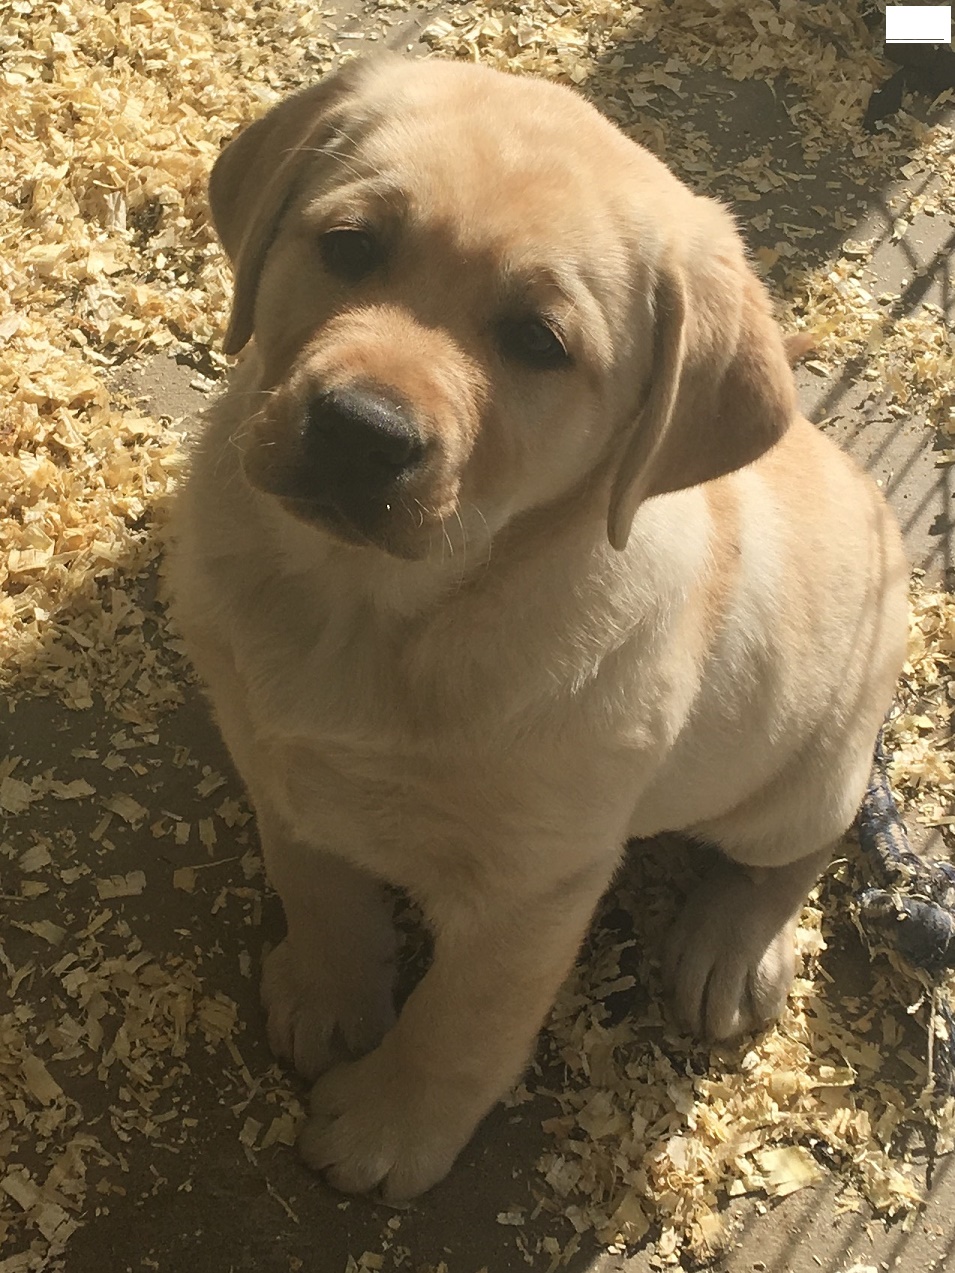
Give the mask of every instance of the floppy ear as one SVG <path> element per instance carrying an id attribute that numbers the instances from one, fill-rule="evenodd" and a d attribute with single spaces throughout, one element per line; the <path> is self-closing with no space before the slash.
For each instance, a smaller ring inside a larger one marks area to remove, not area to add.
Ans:
<path id="1" fill-rule="evenodd" d="M 772 315 L 768 295 L 747 262 L 741 242 L 727 215 L 711 203 L 721 222 L 721 240 L 696 250 L 701 262 L 690 271 L 682 262 L 668 262 L 656 281 L 654 299 L 656 322 L 650 387 L 642 409 L 626 443 L 612 487 L 607 535 L 615 548 L 624 549 L 638 505 L 652 496 L 697 485 L 748 465 L 775 444 L 790 425 L 795 411 L 795 388 L 782 337 Z"/>
<path id="2" fill-rule="evenodd" d="M 255 299 L 264 260 L 305 168 L 333 134 L 335 108 L 348 96 L 368 67 L 369 59 L 358 59 L 313 86 L 286 99 L 240 133 L 220 154 L 210 176 L 209 194 L 213 223 L 234 268 L 235 286 L 232 311 L 224 345 L 226 354 L 237 354 L 252 336 Z"/>

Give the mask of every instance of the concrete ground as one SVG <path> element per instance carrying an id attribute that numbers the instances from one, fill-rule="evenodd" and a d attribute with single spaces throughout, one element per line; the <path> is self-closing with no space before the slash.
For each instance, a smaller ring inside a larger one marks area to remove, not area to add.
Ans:
<path id="1" fill-rule="evenodd" d="M 235 1002 L 242 1023 L 240 1058 L 256 1082 L 248 1093 L 214 1048 L 193 1048 L 175 1091 L 202 1132 L 182 1144 L 132 1136 L 101 1102 L 92 1126 L 107 1153 L 126 1159 L 122 1193 L 107 1187 L 70 1240 L 65 1265 L 69 1273 L 118 1273 L 125 1270 L 345 1273 L 365 1251 L 385 1255 L 399 1267 L 460 1273 L 510 1273 L 549 1266 L 547 1256 L 527 1257 L 532 1237 L 554 1233 L 563 1249 L 573 1230 L 547 1211 L 519 1227 L 499 1222 L 500 1215 L 533 1211 L 534 1164 L 547 1140 L 540 1123 L 556 1109 L 548 1096 L 493 1112 L 444 1184 L 407 1210 L 395 1212 L 369 1199 L 342 1199 L 304 1169 L 286 1143 L 256 1150 L 239 1137 L 251 1110 L 263 1127 L 285 1098 L 269 1103 L 269 1058 L 257 1001 L 256 977 L 262 942 L 281 935 L 281 919 L 273 902 L 260 920 L 236 860 L 252 840 L 252 825 L 236 826 L 237 845 L 218 843 L 211 857 L 198 845 L 195 829 L 223 796 L 241 794 L 197 687 L 186 684 L 181 705 L 164 717 L 158 739 L 109 772 L 92 758 L 69 761 L 69 777 L 88 777 L 103 797 L 114 789 L 152 811 L 170 810 L 193 827 L 188 852 L 148 840 L 123 825 L 111 827 L 110 874 L 146 869 L 148 884 L 142 896 L 109 902 L 118 922 L 128 916 L 144 946 L 168 959 L 198 960 L 205 980 Z M 909 1229 L 885 1225 L 864 1210 L 840 1214 L 838 1182 L 829 1180 L 777 1202 L 742 1200 L 729 1207 L 739 1240 L 715 1266 L 727 1273 L 955 1269 L 955 1162 L 949 1157 L 935 1168 L 927 1207 Z M 798 378 L 804 410 L 829 428 L 882 481 L 903 525 L 912 561 L 934 582 L 952 584 L 953 468 L 936 466 L 931 434 L 917 421 L 897 418 L 849 372 L 836 379 L 800 367 Z M 884 239 L 873 263 L 873 288 L 897 290 L 914 312 L 930 301 L 952 314 L 951 250 L 955 226 L 946 217 L 918 217 L 900 243 L 890 238 L 892 191 L 843 183 L 840 156 L 834 153 L 788 193 L 772 194 L 778 221 L 800 220 L 812 204 L 859 210 L 854 236 Z M 115 718 L 95 710 L 65 714 L 54 699 L 23 700 L 10 720 L 22 773 L 31 774 L 82 751 L 126 756 Z M 713 137 L 727 163 L 758 134 L 788 145 L 793 129 L 783 101 L 759 83 L 734 84 L 711 119 Z M 125 385 L 153 415 L 190 417 L 209 400 L 191 387 L 193 370 L 172 360 L 156 359 L 126 375 Z M 575 1273 L 642 1273 L 661 1264 L 650 1233 L 649 1244 L 629 1255 L 604 1255 L 586 1238 L 563 1266 Z M 71 815 L 78 866 L 103 874 L 101 841 L 92 838 L 99 813 L 78 805 Z M 5 948 L 17 967 L 35 954 L 36 936 L 11 926 Z M 62 919 L 55 889 L 32 906 L 30 918 Z M 40 1001 L 59 992 L 49 971 L 38 965 L 32 991 Z M 173 886 L 172 870 L 198 862 L 195 890 Z M 196 792 L 206 769 L 226 780 L 213 795 Z M 714 71 L 683 90 L 706 94 L 719 78 Z M 394 35 L 396 47 L 414 41 L 414 22 Z M 830 251 L 843 233 L 833 228 L 815 248 Z M 140 602 L 148 610 L 157 604 L 148 587 Z M 95 1106 L 96 1081 L 91 1075 L 85 1091 Z M 36 814 L 37 830 L 50 815 L 47 807 Z"/>

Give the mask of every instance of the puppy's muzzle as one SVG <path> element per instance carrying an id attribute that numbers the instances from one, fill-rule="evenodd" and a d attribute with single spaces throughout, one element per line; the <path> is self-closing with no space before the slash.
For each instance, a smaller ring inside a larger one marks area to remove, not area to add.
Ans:
<path id="1" fill-rule="evenodd" d="M 415 424 L 402 406 L 382 393 L 368 389 L 331 389 L 316 395 L 307 403 L 303 432 L 304 487 L 316 502 L 386 498 L 390 490 L 402 488 L 418 470 L 425 456 L 426 446 Z"/>
<path id="2" fill-rule="evenodd" d="M 243 446 L 242 467 L 249 484 L 261 492 L 278 498 L 286 512 L 346 543 L 362 546 L 372 545 L 398 557 L 413 559 L 427 553 L 433 528 L 442 518 L 456 490 L 448 476 L 447 450 L 431 416 L 424 416 L 393 386 L 368 379 L 335 386 L 316 376 L 308 376 L 303 384 L 269 396 Z"/>

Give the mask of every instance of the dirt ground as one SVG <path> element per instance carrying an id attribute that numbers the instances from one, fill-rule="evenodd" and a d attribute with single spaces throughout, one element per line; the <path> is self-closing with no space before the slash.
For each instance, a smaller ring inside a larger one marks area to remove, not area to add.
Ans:
<path id="1" fill-rule="evenodd" d="M 103 798 L 120 794 L 152 812 L 173 811 L 192 831 L 176 852 L 120 818 L 110 828 L 109 873 L 114 877 L 145 869 L 148 884 L 140 896 L 109 900 L 112 924 L 134 913 L 136 937 L 148 948 L 201 969 L 204 980 L 237 1005 L 242 1064 L 256 1079 L 247 1089 L 213 1046 L 193 1050 L 176 1089 L 200 1132 L 181 1143 L 159 1131 L 145 1139 L 112 1113 L 93 1074 L 76 1092 L 104 1149 L 125 1165 L 121 1190 L 106 1184 L 69 1241 L 64 1266 L 69 1273 L 180 1272 L 335 1273 L 368 1268 L 504 1273 L 549 1267 L 533 1240 L 552 1234 L 564 1250 L 574 1231 L 561 1216 L 535 1210 L 535 1164 L 547 1140 L 540 1123 L 557 1109 L 542 1080 L 531 1101 L 493 1112 L 446 1181 L 408 1209 L 395 1211 L 368 1199 L 344 1199 L 306 1171 L 282 1137 L 263 1148 L 261 1135 L 242 1136 L 250 1116 L 262 1128 L 285 1110 L 281 1085 L 273 1083 L 255 983 L 262 945 L 281 935 L 281 918 L 273 899 L 259 913 L 257 895 L 239 867 L 254 838 L 254 823 L 235 821 L 233 843 L 219 841 L 212 856 L 198 838 L 214 804 L 242 793 L 196 685 L 185 684 L 182 704 L 166 714 L 157 737 L 124 739 L 113 715 L 95 710 L 66 713 L 54 699 L 28 698 L 0 725 L 25 774 L 70 760 L 70 778 L 88 778 Z M 871 1273 L 875 1270 L 955 1270 L 955 1157 L 934 1164 L 926 1207 L 910 1225 L 886 1225 L 865 1209 L 843 1211 L 835 1177 L 780 1200 L 745 1198 L 726 1205 L 737 1238 L 715 1265 L 722 1273 Z M 919 422 L 889 413 L 850 367 L 837 379 L 799 368 L 802 407 L 853 452 L 883 484 L 903 526 L 912 563 L 934 583 L 955 583 L 953 466 L 937 466 L 931 436 Z M 844 179 L 840 154 L 833 153 L 793 189 L 766 195 L 779 221 L 801 219 L 809 207 L 855 211 L 854 238 L 878 237 L 870 288 L 899 291 L 913 313 L 933 303 L 953 320 L 952 255 L 955 225 L 945 217 L 918 216 L 900 241 L 892 239 L 893 200 L 911 191 L 911 183 L 870 190 Z M 787 146 L 792 126 L 784 98 L 753 82 L 728 86 L 711 124 L 727 162 L 760 137 Z M 159 356 L 124 372 L 124 388 L 154 416 L 191 419 L 210 399 L 194 387 L 195 368 Z M 635 1253 L 606 1254 L 587 1236 L 560 1266 L 574 1273 L 643 1273 L 666 1263 L 652 1233 Z M 98 811 L 70 805 L 76 867 L 103 875 Z M 13 925 L 6 932 L 6 950 L 17 968 L 35 954 L 36 936 Z M 32 904 L 31 919 L 64 920 L 62 897 L 54 890 Z M 46 961 L 33 974 L 32 993 L 39 1001 L 59 993 Z M 424 11 L 392 34 L 395 47 L 413 46 Z M 720 77 L 713 71 L 684 86 L 684 92 L 709 94 Z M 148 614 L 158 604 L 150 582 L 139 601 Z M 23 822 L 10 820 L 0 839 L 23 835 Z M 190 888 L 174 872 L 196 865 Z M 118 754 L 117 768 L 104 771 L 101 758 Z M 36 812 L 34 826 L 43 832 L 46 809 Z M 825 250 L 844 234 L 833 225 Z M 359 1260 L 367 1252 L 382 1256 L 383 1264 Z M 939 851 L 939 843 L 926 836 L 919 846 Z M 756 248 L 762 233 L 746 230 Z"/>

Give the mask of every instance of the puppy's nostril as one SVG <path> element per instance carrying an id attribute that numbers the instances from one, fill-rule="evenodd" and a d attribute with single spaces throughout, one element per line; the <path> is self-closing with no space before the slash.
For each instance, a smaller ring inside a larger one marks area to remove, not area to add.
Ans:
<path id="1" fill-rule="evenodd" d="M 416 462 L 423 452 L 423 446 L 420 441 L 412 437 L 404 438 L 396 437 L 388 439 L 387 445 L 373 445 L 368 449 L 366 457 L 369 462 L 382 468 L 400 472 Z"/>
<path id="2" fill-rule="evenodd" d="M 321 470 L 335 470 L 343 476 L 370 481 L 391 481 L 418 464 L 425 452 L 425 446 L 415 426 L 397 404 L 381 395 L 365 390 L 332 390 L 317 396 L 308 403 L 304 425 L 304 440 L 307 457 Z"/>

